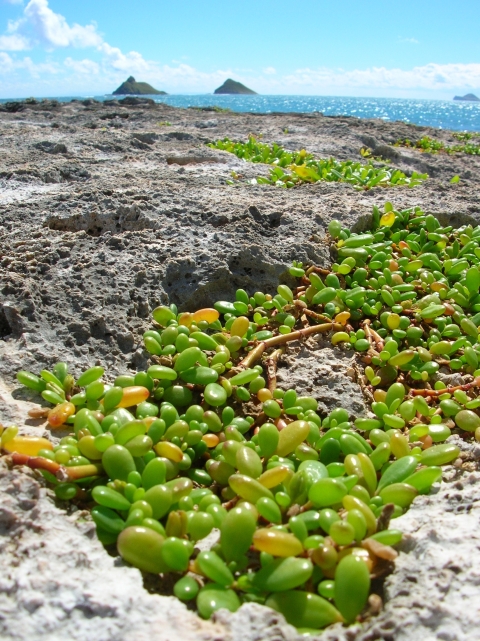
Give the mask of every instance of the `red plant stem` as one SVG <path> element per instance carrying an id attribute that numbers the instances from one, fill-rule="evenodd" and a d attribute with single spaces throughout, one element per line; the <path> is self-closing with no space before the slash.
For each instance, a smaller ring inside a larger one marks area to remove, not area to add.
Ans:
<path id="1" fill-rule="evenodd" d="M 279 345 L 283 345 L 291 341 L 302 339 L 306 338 L 311 335 L 321 333 L 326 333 L 332 330 L 339 331 L 344 327 L 338 323 L 330 322 L 317 325 L 313 325 L 297 331 L 286 334 L 275 336 L 258 343 L 244 359 L 240 361 L 235 369 L 238 370 L 249 368 L 261 357 L 265 349 Z"/>
<path id="2" fill-rule="evenodd" d="M 306 271 L 306 273 L 307 277 L 310 273 L 314 272 L 320 274 L 325 275 L 325 276 L 333 272 L 330 271 L 330 270 L 322 268 L 315 266 L 310 266 Z"/>
<path id="3" fill-rule="evenodd" d="M 425 396 L 436 397 L 446 393 L 452 393 L 458 390 L 467 391 L 475 387 L 480 387 L 480 377 L 476 377 L 474 381 L 463 385 L 447 387 L 439 390 L 425 389 L 411 389 L 409 394 L 413 396 Z"/>
<path id="4" fill-rule="evenodd" d="M 103 471 L 102 465 L 90 464 L 88 465 L 84 465 L 68 467 L 61 466 L 56 475 L 59 481 L 73 481 L 94 476 L 99 476 Z"/>
<path id="5" fill-rule="evenodd" d="M 246 357 L 239 362 L 235 370 L 248 369 L 252 365 L 258 360 L 260 359 L 262 355 L 266 348 L 265 341 L 259 343 L 248 353 Z"/>
<path id="6" fill-rule="evenodd" d="M 267 358 L 265 362 L 266 366 L 267 374 L 267 384 L 269 391 L 273 393 L 276 389 L 277 381 L 276 373 L 278 360 L 283 352 L 282 348 L 276 350 L 271 354 Z"/>
<path id="7" fill-rule="evenodd" d="M 315 312 L 309 309 L 304 309 L 303 312 L 306 315 L 316 320 L 328 322 L 332 322 L 330 318 L 328 316 L 321 314 Z"/>
<path id="8" fill-rule="evenodd" d="M 384 341 L 382 338 L 370 325 L 371 322 L 370 319 L 366 319 L 363 324 L 363 328 L 370 343 L 374 342 L 376 348 L 380 353 L 384 347 Z"/>
<path id="9" fill-rule="evenodd" d="M 321 333 L 326 333 L 332 330 L 340 331 L 344 328 L 341 324 L 330 321 L 330 322 L 312 326 L 284 335 L 275 336 L 264 341 L 266 348 L 284 344 L 291 341 L 302 339 L 314 334 Z"/>
<path id="10" fill-rule="evenodd" d="M 43 457 L 33 457 L 15 452 L 11 454 L 11 458 L 13 465 L 26 465 L 32 469 L 42 469 L 47 471 L 55 475 L 59 471 L 61 467 L 59 463 Z"/>
<path id="11" fill-rule="evenodd" d="M 88 477 L 100 475 L 103 471 L 102 466 L 95 464 L 67 467 L 63 466 L 56 462 L 43 457 L 34 457 L 14 452 L 11 456 L 12 465 L 26 465 L 32 469 L 43 469 L 53 474 L 61 481 L 73 481 Z"/>

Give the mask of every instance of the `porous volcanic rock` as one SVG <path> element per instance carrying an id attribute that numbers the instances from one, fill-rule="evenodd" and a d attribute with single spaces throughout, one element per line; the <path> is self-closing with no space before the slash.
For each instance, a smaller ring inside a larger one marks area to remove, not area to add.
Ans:
<path id="1" fill-rule="evenodd" d="M 150 326 L 150 311 L 160 303 L 175 302 L 185 311 L 233 297 L 237 287 L 273 293 L 279 281 L 293 284 L 287 270 L 293 259 L 326 267 L 331 261 L 325 230 L 333 217 L 358 231 L 368 227 L 373 206 L 389 200 L 399 209 L 417 205 L 451 225 L 480 224 L 480 157 L 423 154 L 414 149 L 395 149 L 390 163 L 406 172 L 428 172 L 431 178 L 417 188 L 376 188 L 364 193 L 346 184 L 318 183 L 285 190 L 251 183 L 256 176 L 268 174 L 268 166 L 249 164 L 229 154 L 206 147 L 205 143 L 225 136 L 244 141 L 251 132 L 293 150 L 304 148 L 318 156 L 360 160 L 360 147 L 383 148 L 404 137 L 414 141 L 426 135 L 454 144 L 451 132 L 399 123 L 312 114 L 259 114 L 215 113 L 215 125 L 209 112 L 172 108 L 146 99 L 130 98 L 121 101 L 19 102 L 0 111 L 0 136 L 3 152 L 0 162 L 0 423 L 18 423 L 22 432 L 59 438 L 38 421 L 27 420 L 27 410 L 39 397 L 18 387 L 14 375 L 19 369 L 40 370 L 64 359 L 75 374 L 96 363 L 107 367 L 108 378 L 146 366 L 148 354 L 142 349 L 142 332 Z M 173 599 L 148 592 L 142 585 L 142 575 L 108 554 L 96 540 L 88 515 L 56 503 L 37 475 L 24 469 L 8 470 L 2 463 L 0 483 L 0 635 L 2 639 L 56 640 L 201 639 L 292 641 L 300 635 L 278 615 L 255 604 L 245 605 L 234 615 L 218 612 L 213 622 L 203 622 Z M 479 597 L 478 533 L 479 483 L 477 446 L 467 450 L 463 466 L 449 469 L 436 495 L 417 498 L 408 513 L 396 522 L 409 536 L 384 588 L 385 608 L 381 614 L 347 630 L 337 626 L 318 635 L 318 639 L 358 641 L 473 641 L 478 639 Z M 318 398 L 322 413 L 342 404 L 355 416 L 367 411 L 356 381 L 354 355 L 320 340 L 292 343 L 279 365 L 279 386 L 291 385 Z M 449 184 L 453 175 L 460 175 L 460 183 Z M 163 590 L 147 581 L 148 590 Z"/>

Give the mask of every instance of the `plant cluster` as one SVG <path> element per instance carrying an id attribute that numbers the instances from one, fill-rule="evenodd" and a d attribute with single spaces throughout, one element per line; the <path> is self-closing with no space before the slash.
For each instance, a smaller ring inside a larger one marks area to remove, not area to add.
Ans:
<path id="1" fill-rule="evenodd" d="M 226 107 L 221 107 L 217 105 L 214 105 L 210 106 L 192 106 L 187 108 L 199 111 L 211 112 L 222 113 L 233 113 L 231 108 Z"/>
<path id="2" fill-rule="evenodd" d="M 402 147 L 419 149 L 423 152 L 427 152 L 432 154 L 443 153 L 450 155 L 461 153 L 469 155 L 480 155 L 480 145 L 469 142 L 475 134 L 463 133 L 465 134 L 454 134 L 452 135 L 464 144 L 452 145 L 448 145 L 442 141 L 436 140 L 427 135 L 416 141 L 411 141 L 408 139 L 400 139 L 393 145 L 396 147 Z"/>
<path id="3" fill-rule="evenodd" d="M 360 154 L 363 158 L 367 158 L 371 160 L 375 160 L 379 162 L 381 162 L 385 164 L 391 162 L 390 159 L 385 159 L 380 156 L 374 156 L 372 150 L 369 148 L 364 146 L 360 150 Z"/>
<path id="4" fill-rule="evenodd" d="M 441 466 L 457 460 L 460 448 L 448 439 L 453 432 L 480 440 L 480 340 L 480 227 L 443 228 L 437 220 L 416 208 L 397 212 L 389 202 L 382 213 L 374 207 L 372 231 L 356 234 L 332 220 L 328 228 L 336 260 L 330 270 L 294 263 L 289 273 L 298 280 L 295 289 L 280 283 L 275 295 L 237 289 L 236 298 L 195 312 L 179 312 L 174 304 L 153 310 L 154 325 L 142 338 L 152 361 L 147 371 L 121 375 L 107 385 L 102 366 L 91 367 L 75 380 L 64 362 L 39 373 L 19 372 L 18 380 L 54 407 L 33 409 L 29 415 L 47 418 L 50 429 L 70 431 L 55 445 L 48 439 L 20 436 L 16 427 L 0 428 L 2 447 L 14 464 L 25 464 L 40 471 L 59 497 L 90 508 L 99 539 L 140 571 L 175 576 L 173 592 L 181 601 L 194 601 L 201 616 L 208 619 L 219 607 L 234 611 L 247 601 L 264 604 L 283 614 L 288 622 L 307 632 L 338 622 L 350 623 L 367 615 L 372 580 L 388 572 L 403 534 L 389 523 L 405 512 L 418 494 L 427 494 L 442 475 Z M 360 382 L 372 409 L 368 416 L 353 417 L 341 406 L 321 417 L 316 398 L 277 387 L 276 366 L 289 342 L 323 334 L 333 345 L 354 350 L 364 370 Z M 194 545 L 217 529 L 220 537 L 210 550 L 199 551 Z M 452 373 L 462 374 L 462 384 L 447 385 Z"/>
<path id="5" fill-rule="evenodd" d="M 401 185 L 411 187 L 418 185 L 426 179 L 427 175 L 414 172 L 410 177 L 399 170 L 383 165 L 379 167 L 370 162 L 366 164 L 353 161 L 338 161 L 332 158 L 328 159 L 316 159 L 304 149 L 297 152 L 290 152 L 275 143 L 271 145 L 260 142 L 251 135 L 246 143 L 233 141 L 227 138 L 208 144 L 212 148 L 227 151 L 234 154 L 238 157 L 250 162 L 273 165 L 268 177 L 258 177 L 253 182 L 260 184 L 267 184 L 289 188 L 301 184 L 321 181 L 334 182 L 346 182 L 361 190 L 367 190 L 377 186 L 389 187 Z"/>
<path id="6" fill-rule="evenodd" d="M 462 142 L 465 142 L 480 137 L 480 133 L 470 132 L 456 132 L 452 134 L 454 138 Z"/>

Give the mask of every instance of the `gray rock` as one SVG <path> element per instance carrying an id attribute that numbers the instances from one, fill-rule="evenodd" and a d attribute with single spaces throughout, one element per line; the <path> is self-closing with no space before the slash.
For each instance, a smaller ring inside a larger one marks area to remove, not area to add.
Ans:
<path id="1" fill-rule="evenodd" d="M 344 407 L 352 417 L 364 416 L 369 410 L 359 386 L 356 382 L 355 357 L 353 350 L 333 349 L 330 343 L 319 337 L 319 340 L 311 339 L 304 343 L 295 342 L 289 346 L 287 355 L 281 359 L 277 374 L 278 386 L 284 390 L 294 388 L 298 394 L 313 396 L 319 403 L 318 411 L 324 416 L 337 407 Z"/>
<path id="2" fill-rule="evenodd" d="M 35 147 L 47 153 L 52 154 L 67 154 L 67 148 L 64 143 L 56 143 L 47 141 L 43 141 L 36 144 Z"/>
<path id="3" fill-rule="evenodd" d="M 402 155 L 397 148 L 391 146 L 380 142 L 373 136 L 368 134 L 363 134 L 358 137 L 364 145 L 371 150 L 373 156 L 380 157 L 387 160 L 398 162 L 402 157 Z"/>
<path id="4" fill-rule="evenodd" d="M 23 326 L 22 318 L 18 309 L 12 304 L 7 302 L 3 304 L 0 303 L 0 338 L 15 337 L 19 337 L 23 332 L 24 327 Z"/>
<path id="5" fill-rule="evenodd" d="M 402 156 L 400 152 L 395 148 L 385 144 L 380 144 L 373 149 L 373 155 L 378 156 L 384 159 L 393 161 L 398 162 Z"/>
<path id="6" fill-rule="evenodd" d="M 187 132 L 177 131 L 172 131 L 162 135 L 162 140 L 168 141 L 173 140 L 185 141 L 186 140 L 192 140 L 196 137 L 191 134 Z"/>
<path id="7" fill-rule="evenodd" d="M 159 138 L 159 134 L 155 133 L 134 133 L 133 138 L 149 145 L 151 145 L 155 143 Z"/>
<path id="8" fill-rule="evenodd" d="M 374 149 L 380 144 L 377 139 L 373 136 L 368 134 L 363 134 L 359 136 L 359 138 L 364 145 L 369 148 L 373 150 Z"/>
<path id="9" fill-rule="evenodd" d="M 195 123 L 194 124 L 195 127 L 200 128 L 214 128 L 218 126 L 218 120 L 216 119 L 208 119 L 210 120 L 199 121 Z"/>
<path id="10" fill-rule="evenodd" d="M 189 149 L 186 153 L 176 152 L 166 156 L 166 162 L 170 165 L 185 165 L 207 163 L 218 163 L 225 164 L 231 162 L 231 155 L 226 152 L 205 148 L 195 148 L 193 149 Z"/>

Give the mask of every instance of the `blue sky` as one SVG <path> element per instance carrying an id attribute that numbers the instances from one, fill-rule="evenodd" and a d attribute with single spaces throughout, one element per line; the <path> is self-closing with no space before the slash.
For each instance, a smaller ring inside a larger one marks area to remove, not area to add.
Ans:
<path id="1" fill-rule="evenodd" d="M 180 0 L 0 0 L 0 97 L 87 95 L 109 93 L 130 75 L 171 93 L 210 93 L 228 77 L 240 80 L 260 93 L 402 97 L 451 99 L 454 93 L 480 92 L 479 0 L 403 0 L 397 3 L 373 0 L 362 2 L 358 0 L 297 2 L 290 0 Z"/>

